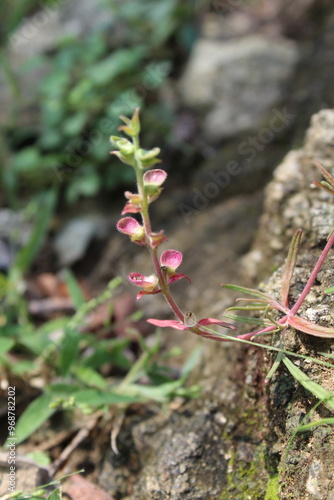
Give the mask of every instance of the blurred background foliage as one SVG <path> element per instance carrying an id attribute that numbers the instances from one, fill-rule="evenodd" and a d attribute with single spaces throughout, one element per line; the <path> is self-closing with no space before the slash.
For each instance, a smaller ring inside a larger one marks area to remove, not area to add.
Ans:
<path id="1" fill-rule="evenodd" d="M 10 121 L 2 125 L 1 136 L 2 149 L 1 188 L 5 194 L 6 204 L 18 208 L 24 203 L 25 197 L 55 185 L 65 203 L 73 203 L 81 197 L 94 196 L 115 191 L 131 179 L 131 169 L 121 168 L 109 159 L 110 146 L 108 137 L 116 131 L 119 114 L 131 114 L 136 105 L 145 108 L 143 129 L 149 131 L 143 141 L 149 147 L 156 145 L 163 138 L 167 142 L 173 118 L 173 110 L 160 98 L 159 91 L 168 77 L 176 71 L 178 65 L 188 53 L 197 34 L 196 19 L 201 3 L 188 0 L 149 0 L 101 1 L 105 22 L 99 22 L 82 36 L 67 33 L 59 36 L 58 46 L 45 53 L 26 58 L 20 65 L 20 71 L 25 75 L 42 72 L 37 87 L 38 99 L 37 120 L 24 126 L 20 124 L 22 93 L 26 90 L 21 88 L 16 71 L 11 64 L 10 50 L 30 41 L 20 38 L 20 27 L 39 12 L 49 15 L 63 7 L 60 0 L 45 0 L 41 3 L 33 0 L 17 0 L 3 5 L 1 28 L 1 58 L 3 73 L 10 88 L 13 102 Z"/>

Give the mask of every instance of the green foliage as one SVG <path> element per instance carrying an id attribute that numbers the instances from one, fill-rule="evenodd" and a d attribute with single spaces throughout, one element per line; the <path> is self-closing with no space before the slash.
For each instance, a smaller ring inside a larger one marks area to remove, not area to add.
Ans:
<path id="1" fill-rule="evenodd" d="M 46 76 L 41 80 L 38 88 L 40 121 L 35 130 L 13 127 L 10 166 L 3 172 L 1 181 L 10 199 L 17 201 L 23 186 L 31 192 L 43 189 L 51 183 L 63 183 L 67 203 L 72 203 L 82 196 L 94 196 L 103 190 L 115 190 L 125 183 L 133 181 L 132 172 L 111 164 L 108 160 L 109 148 L 107 137 L 115 133 L 119 114 L 129 114 L 138 106 L 148 106 L 147 115 L 149 120 L 155 124 L 150 140 L 165 133 L 168 122 L 159 120 L 165 104 L 157 103 L 157 90 L 165 80 L 170 71 L 174 50 L 167 45 L 173 35 L 175 43 L 184 46 L 183 38 L 178 35 L 190 29 L 194 9 L 191 1 L 167 0 L 156 2 L 149 0 L 129 0 L 125 2 L 111 1 L 104 4 L 106 18 L 110 25 L 101 25 L 83 37 L 67 37 L 62 40 L 57 50 L 52 56 L 44 55 L 28 59 L 22 68 L 26 75 L 49 68 Z M 29 0 L 21 3 L 17 13 L 8 9 L 12 29 L 19 24 L 20 16 L 28 15 L 34 7 L 38 12 L 39 4 Z M 11 88 L 19 93 L 19 88 L 7 60 L 7 77 L 11 82 Z M 164 112 L 165 118 L 172 115 Z M 27 138 L 30 145 L 25 145 Z M 17 103 L 21 100 L 18 94 Z"/>
<path id="2" fill-rule="evenodd" d="M 185 389 L 186 381 L 190 373 L 199 361 L 200 354 L 198 350 L 194 351 L 186 362 L 177 379 L 163 363 L 163 357 L 159 362 L 159 354 L 161 347 L 159 334 L 153 346 L 149 346 L 132 325 L 131 337 L 123 338 L 100 339 L 94 334 L 82 331 L 85 317 L 99 305 L 113 300 L 113 294 L 122 282 L 119 278 L 112 280 L 106 290 L 99 296 L 87 302 L 83 302 L 80 289 L 72 273 L 67 272 L 66 280 L 69 286 L 73 300 L 78 310 L 72 318 L 60 318 L 48 321 L 38 329 L 28 321 L 24 326 L 18 325 L 16 329 L 9 328 L 5 330 L 5 337 L 0 339 L 0 366 L 8 371 L 28 378 L 47 365 L 49 373 L 53 374 L 51 382 L 46 383 L 42 394 L 31 402 L 19 419 L 16 426 L 17 444 L 21 443 L 46 422 L 57 409 L 70 410 L 77 408 L 85 413 L 91 413 L 98 409 L 106 408 L 111 405 L 124 405 L 152 400 L 162 403 L 177 395 L 189 397 L 197 396 L 199 389 L 196 385 Z M 134 363 L 128 357 L 126 352 L 132 339 L 138 341 L 142 351 Z M 123 376 L 116 379 L 103 377 L 100 370 L 107 363 L 120 370 Z M 22 359 L 13 364 L 11 360 L 11 352 L 19 352 Z M 150 385 L 140 383 L 143 377 L 150 381 Z M 53 339 L 55 331 L 62 333 L 57 340 Z M 165 357 L 175 356 L 175 352 L 166 352 Z M 138 315 L 131 318 L 136 321 Z M 52 382 L 55 377 L 58 382 Z"/>

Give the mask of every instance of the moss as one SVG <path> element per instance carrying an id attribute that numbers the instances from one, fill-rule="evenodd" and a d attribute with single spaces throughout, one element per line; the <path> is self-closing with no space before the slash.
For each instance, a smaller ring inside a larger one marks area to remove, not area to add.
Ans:
<path id="1" fill-rule="evenodd" d="M 221 500 L 249 500 L 263 500 L 265 492 L 266 476 L 263 472 L 265 466 L 264 449 L 257 447 L 254 457 L 251 462 L 241 460 L 237 458 L 237 452 L 234 452 L 231 457 L 229 463 L 229 468 L 230 472 L 227 473 L 227 485 L 220 497 Z M 271 499 L 269 496 L 268 500 L 275 500 L 276 496 Z"/>
<path id="2" fill-rule="evenodd" d="M 268 482 L 265 496 L 264 500 L 279 500 L 278 491 L 278 487 L 279 479 L 278 475 L 274 475 L 276 476 L 271 477 Z"/>

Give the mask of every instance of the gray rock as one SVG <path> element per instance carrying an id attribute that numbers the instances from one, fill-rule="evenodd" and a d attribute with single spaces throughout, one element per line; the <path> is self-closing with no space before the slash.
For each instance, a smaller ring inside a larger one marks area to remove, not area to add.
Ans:
<path id="1" fill-rule="evenodd" d="M 298 59 L 298 52 L 296 44 L 281 37 L 271 38 L 263 36 L 251 35 L 238 39 L 227 41 L 200 39 L 194 49 L 180 84 L 181 95 L 184 103 L 197 111 L 202 111 L 204 115 L 203 132 L 207 139 L 214 141 L 227 138 L 244 131 L 254 130 L 265 121 L 274 106 L 278 104 L 284 96 L 284 92 L 294 72 Z"/>
<path id="2" fill-rule="evenodd" d="M 61 229 L 56 236 L 54 242 L 54 247 L 58 257 L 59 263 L 62 266 L 67 266 L 72 264 L 82 258 L 85 254 L 86 249 L 93 238 L 105 237 L 108 232 L 108 228 L 110 223 L 109 219 L 105 216 L 97 214 L 90 214 L 76 217 L 68 221 Z"/>

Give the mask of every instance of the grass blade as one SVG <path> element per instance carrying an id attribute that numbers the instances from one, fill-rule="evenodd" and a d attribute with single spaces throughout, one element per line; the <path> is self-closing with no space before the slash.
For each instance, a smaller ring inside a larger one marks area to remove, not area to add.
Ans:
<path id="1" fill-rule="evenodd" d="M 254 289 L 252 289 L 245 287 L 240 286 L 231 284 L 222 284 L 221 286 L 224 288 L 236 291 L 250 295 L 262 299 L 266 302 L 270 302 L 272 299 L 265 294 Z"/>
<path id="2" fill-rule="evenodd" d="M 282 360 L 292 376 L 307 390 L 313 394 L 317 398 L 325 403 L 327 407 L 334 411 L 334 394 L 330 392 L 323 387 L 317 383 L 313 381 L 303 372 L 292 363 L 289 358 L 284 355 Z"/>
<path id="3" fill-rule="evenodd" d="M 282 288 L 281 292 L 282 304 L 284 307 L 288 307 L 288 296 L 290 288 L 291 281 L 295 266 L 298 252 L 300 245 L 302 234 L 302 230 L 298 229 L 294 235 L 290 245 L 283 275 L 282 280 Z"/>

